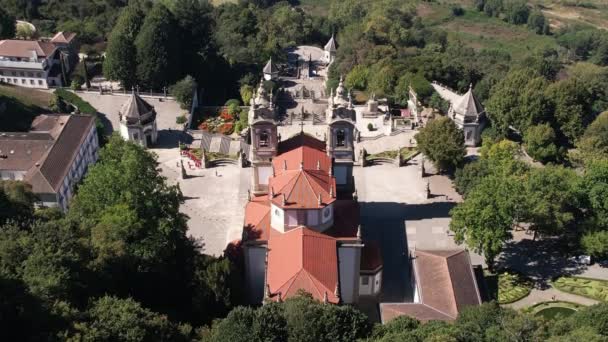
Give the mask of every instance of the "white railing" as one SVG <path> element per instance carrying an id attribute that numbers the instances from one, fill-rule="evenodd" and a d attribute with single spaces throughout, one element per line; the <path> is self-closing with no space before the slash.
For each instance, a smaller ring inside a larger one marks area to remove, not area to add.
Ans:
<path id="1" fill-rule="evenodd" d="M 44 70 L 45 64 L 46 66 L 46 61 L 42 62 L 36 62 L 18 61 L 0 60 L 0 67 L 13 68 L 25 69 Z"/>

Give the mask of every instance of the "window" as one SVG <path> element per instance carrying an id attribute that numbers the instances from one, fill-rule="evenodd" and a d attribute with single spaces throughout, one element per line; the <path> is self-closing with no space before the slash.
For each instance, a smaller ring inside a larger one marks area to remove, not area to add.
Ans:
<path id="1" fill-rule="evenodd" d="M 331 213 L 331 211 L 330 207 L 326 207 L 324 210 L 323 215 L 323 217 L 327 219 L 327 217 L 328 219 Z"/>
<path id="2" fill-rule="evenodd" d="M 30 84 L 30 85 L 34 85 L 34 80 L 29 80 Z"/>
<path id="3" fill-rule="evenodd" d="M 27 75 L 27 77 L 33 77 L 33 74 L 30 72 L 28 72 Z"/>
<path id="4" fill-rule="evenodd" d="M 269 136 L 268 132 L 262 132 L 259 137 L 259 147 L 268 147 L 269 145 Z"/>
<path id="5" fill-rule="evenodd" d="M 472 132 L 471 131 L 467 131 L 466 138 L 467 141 L 471 140 L 472 136 Z"/>
<path id="6" fill-rule="evenodd" d="M 41 78 L 42 76 L 42 74 L 41 73 L 37 73 L 36 76 L 36 77 Z"/>
<path id="7" fill-rule="evenodd" d="M 137 133 L 133 133 L 133 139 L 135 140 L 139 140 L 139 134 Z"/>
<path id="8" fill-rule="evenodd" d="M 346 145 L 346 133 L 344 129 L 340 129 L 337 131 L 336 138 L 336 146 L 339 147 L 345 147 Z"/>
<path id="9" fill-rule="evenodd" d="M 26 83 L 26 80 L 25 79 L 21 79 L 21 83 L 24 84 Z"/>
<path id="10" fill-rule="evenodd" d="M 279 209 L 275 209 L 274 214 L 276 216 L 280 216 L 280 212 Z"/>
<path id="11" fill-rule="evenodd" d="M 38 85 L 42 85 L 44 83 L 40 80 L 38 80 Z"/>
<path id="12" fill-rule="evenodd" d="M 369 277 L 367 276 L 362 276 L 361 279 L 361 284 L 365 286 L 368 286 L 369 284 Z"/>

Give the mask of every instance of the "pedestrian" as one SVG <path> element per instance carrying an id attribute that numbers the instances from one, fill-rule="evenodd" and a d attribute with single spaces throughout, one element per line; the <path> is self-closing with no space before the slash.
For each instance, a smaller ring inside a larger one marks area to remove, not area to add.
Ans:
<path id="1" fill-rule="evenodd" d="M 215 175 L 217 178 L 218 175 L 217 170 L 215 170 Z"/>

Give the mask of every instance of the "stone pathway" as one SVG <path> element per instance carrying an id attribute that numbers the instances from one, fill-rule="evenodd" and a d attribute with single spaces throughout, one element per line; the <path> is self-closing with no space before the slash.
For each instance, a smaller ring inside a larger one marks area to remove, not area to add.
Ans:
<path id="1" fill-rule="evenodd" d="M 513 303 L 504 305 L 504 306 L 519 310 L 542 302 L 551 301 L 555 298 L 554 300 L 571 302 L 587 306 L 599 303 L 599 301 L 584 297 L 560 291 L 551 287 L 544 290 L 537 289 L 533 289 L 529 295 L 521 300 Z"/>

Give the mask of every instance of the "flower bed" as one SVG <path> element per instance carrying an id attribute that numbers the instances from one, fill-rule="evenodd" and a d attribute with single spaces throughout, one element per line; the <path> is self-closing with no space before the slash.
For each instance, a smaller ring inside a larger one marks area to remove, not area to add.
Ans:
<path id="1" fill-rule="evenodd" d="M 485 277 L 491 299 L 496 299 L 499 304 L 506 304 L 515 302 L 524 298 L 530 294 L 533 284 L 532 282 L 521 275 L 511 271 L 502 271 L 502 272 L 495 274 L 486 273 Z"/>
<path id="2" fill-rule="evenodd" d="M 561 277 L 552 282 L 554 287 L 561 291 L 582 296 L 600 301 L 608 302 L 608 281 L 596 279 L 579 277 Z"/>
<path id="3" fill-rule="evenodd" d="M 231 113 L 229 107 L 201 107 L 195 114 L 194 125 L 197 129 L 206 131 L 212 133 L 217 133 L 227 135 L 231 135 L 235 130 L 235 124 L 239 117 L 239 112 Z"/>

